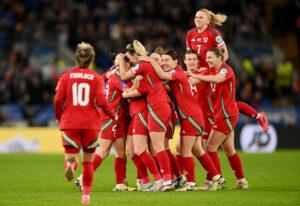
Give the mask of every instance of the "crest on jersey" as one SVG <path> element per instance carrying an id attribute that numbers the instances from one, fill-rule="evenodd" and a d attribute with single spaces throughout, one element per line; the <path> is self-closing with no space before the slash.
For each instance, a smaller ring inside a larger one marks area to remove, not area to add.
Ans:
<path id="1" fill-rule="evenodd" d="M 222 40 L 221 36 L 217 36 L 216 39 L 217 44 L 218 43 L 222 42 Z"/>
<path id="2" fill-rule="evenodd" d="M 204 43 L 207 43 L 208 39 L 209 38 L 205 37 L 203 39 Z"/>
<path id="3" fill-rule="evenodd" d="M 195 42 L 195 39 L 194 38 L 190 41 Z"/>

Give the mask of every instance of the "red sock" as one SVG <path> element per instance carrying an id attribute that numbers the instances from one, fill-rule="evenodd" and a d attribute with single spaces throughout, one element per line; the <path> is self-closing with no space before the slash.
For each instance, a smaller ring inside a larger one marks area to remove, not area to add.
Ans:
<path id="1" fill-rule="evenodd" d="M 137 169 L 137 173 L 138 173 L 137 179 L 141 179 L 143 180 L 143 184 L 147 184 L 146 183 L 150 182 L 150 180 L 148 174 L 147 169 L 143 162 L 141 161 L 139 157 L 135 155 L 136 156 L 132 157 L 132 161 L 133 161 Z M 145 180 L 145 183 L 144 182 Z"/>
<path id="2" fill-rule="evenodd" d="M 214 165 L 218 172 L 218 174 L 222 175 L 222 173 L 220 163 L 219 157 L 217 152 L 209 152 L 211 153 L 207 153 L 210 157 L 214 164 Z"/>
<path id="3" fill-rule="evenodd" d="M 180 170 L 175 157 L 170 150 L 169 148 L 168 150 L 166 150 L 167 153 L 171 163 L 172 168 L 176 177 L 178 177 L 182 176 L 182 174 Z"/>
<path id="4" fill-rule="evenodd" d="M 93 165 L 94 171 L 100 166 L 103 160 L 102 159 L 99 155 L 95 154 L 94 157 L 93 161 Z"/>
<path id="5" fill-rule="evenodd" d="M 195 162 L 193 157 L 183 157 L 184 168 L 186 172 L 187 182 L 195 182 Z"/>
<path id="6" fill-rule="evenodd" d="M 183 160 L 181 155 L 176 155 L 176 161 L 178 166 L 181 173 L 182 174 L 184 174 Z"/>
<path id="7" fill-rule="evenodd" d="M 161 176 L 156 166 L 155 160 L 153 158 L 149 153 L 146 152 L 148 151 L 145 151 L 139 155 L 139 157 L 144 164 L 148 168 L 150 172 L 153 176 L 154 181 L 160 180 L 161 178 Z"/>
<path id="8" fill-rule="evenodd" d="M 170 162 L 167 152 L 164 150 L 162 151 L 157 153 L 157 158 L 159 162 L 159 167 L 160 165 L 161 170 L 160 170 L 164 180 L 164 182 L 173 180 L 171 179 Z"/>
<path id="9" fill-rule="evenodd" d="M 197 158 L 201 164 L 203 168 L 207 171 L 207 178 L 205 179 L 210 180 L 214 180 L 212 179 L 216 174 L 217 176 L 218 172 L 212 160 L 208 154 L 206 153 L 200 157 L 197 157 Z"/>
<path id="10" fill-rule="evenodd" d="M 116 178 L 116 184 L 123 184 L 124 182 L 126 171 L 126 160 L 127 159 L 123 158 L 116 157 L 114 162 L 114 166 Z"/>
<path id="11" fill-rule="evenodd" d="M 242 164 L 239 156 L 236 152 L 235 154 L 229 157 L 227 157 L 229 161 L 231 167 L 234 172 L 235 175 L 237 179 L 241 179 L 244 178 L 243 170 L 242 168 Z"/>
<path id="12" fill-rule="evenodd" d="M 154 159 L 158 170 L 160 172 L 159 162 L 158 161 L 157 156 L 153 156 Z"/>
<path id="13" fill-rule="evenodd" d="M 84 162 L 82 163 L 83 167 L 83 178 L 82 176 L 83 195 L 90 195 L 90 192 L 94 176 L 93 162 Z"/>
<path id="14" fill-rule="evenodd" d="M 258 112 L 253 108 L 249 105 L 243 102 L 236 102 L 238 108 L 241 113 L 252 118 L 256 119 L 256 118 L 258 114 Z"/>

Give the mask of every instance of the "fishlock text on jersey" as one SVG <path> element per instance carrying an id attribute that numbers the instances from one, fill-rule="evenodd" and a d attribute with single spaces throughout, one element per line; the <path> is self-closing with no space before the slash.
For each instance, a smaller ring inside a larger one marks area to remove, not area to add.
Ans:
<path id="1" fill-rule="evenodd" d="M 94 79 L 94 75 L 93 74 L 89 74 L 77 73 L 70 73 L 70 77 L 71 79 L 74 78 L 74 79 L 77 78 L 86 79 L 93 80 Z"/>

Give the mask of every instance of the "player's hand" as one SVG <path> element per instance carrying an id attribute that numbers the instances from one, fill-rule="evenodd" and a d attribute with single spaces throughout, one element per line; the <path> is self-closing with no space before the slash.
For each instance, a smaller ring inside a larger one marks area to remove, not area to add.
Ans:
<path id="1" fill-rule="evenodd" d="M 122 95 L 122 97 L 126 99 L 129 98 L 128 93 L 127 92 L 123 92 Z"/>
<path id="2" fill-rule="evenodd" d="M 57 122 L 55 123 L 60 124 L 60 121 L 58 120 L 55 121 Z"/>
<path id="3" fill-rule="evenodd" d="M 140 56 L 137 58 L 141 61 L 149 62 L 153 59 L 148 56 Z"/>

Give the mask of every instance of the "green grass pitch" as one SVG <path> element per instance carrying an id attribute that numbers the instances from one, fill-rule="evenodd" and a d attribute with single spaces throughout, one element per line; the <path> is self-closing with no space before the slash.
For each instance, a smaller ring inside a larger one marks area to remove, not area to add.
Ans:
<path id="1" fill-rule="evenodd" d="M 91 205 L 97 205 L 108 206 L 117 205 L 144 206 L 148 205 L 155 206 L 173 206 L 177 205 L 190 206 L 195 205 L 199 206 L 222 205 L 256 205 L 300 205 L 300 150 L 286 150 L 282 151 L 278 151 L 272 154 L 246 154 L 239 152 L 240 156 L 242 160 L 245 174 L 250 186 L 249 190 L 239 191 L 230 191 L 228 188 L 234 185 L 236 180 L 224 154 L 220 152 L 221 163 L 223 171 L 223 175 L 226 179 L 226 184 L 227 188 L 215 192 L 202 191 L 184 192 L 151 193 L 147 192 L 111 192 L 115 185 L 115 178 L 113 166 L 113 156 L 109 156 L 103 163 L 101 167 L 96 171 L 91 196 Z M 63 155 L 11 154 L 13 155 L 0 155 L 0 206 L 25 206 L 46 205 L 57 206 L 80 205 L 81 194 L 73 183 L 66 182 L 64 178 L 64 159 Z M 136 171 L 130 159 L 128 159 L 127 170 L 127 178 L 131 187 L 135 186 Z M 205 177 L 205 173 L 197 160 L 196 163 L 196 182 L 198 185 L 204 181 Z M 76 172 L 76 176 L 80 174 L 82 168 L 80 165 Z"/>

